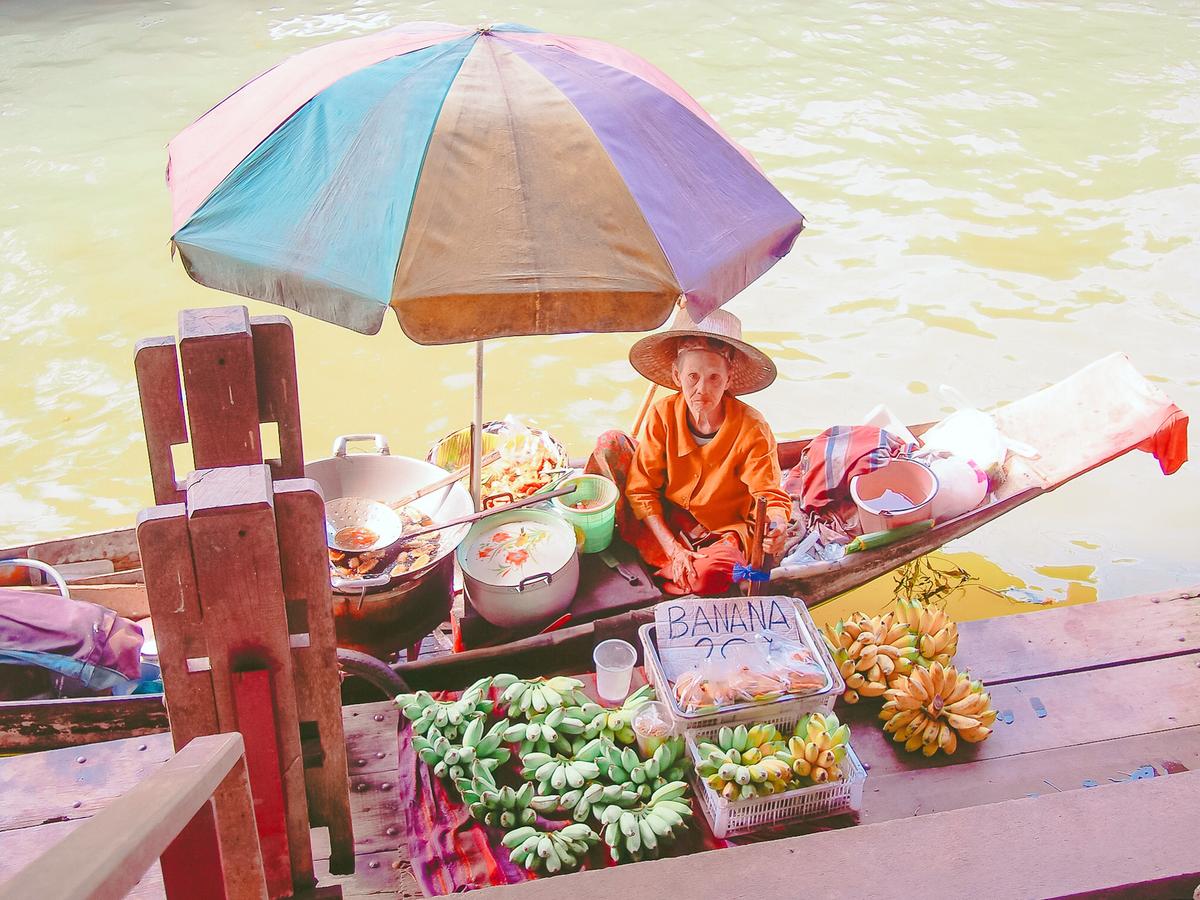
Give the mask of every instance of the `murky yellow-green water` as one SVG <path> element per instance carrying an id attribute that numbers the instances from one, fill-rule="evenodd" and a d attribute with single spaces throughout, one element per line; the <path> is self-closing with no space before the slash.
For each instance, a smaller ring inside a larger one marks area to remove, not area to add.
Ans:
<path id="1" fill-rule="evenodd" d="M 169 204 L 163 181 L 167 140 L 242 82 L 291 52 L 410 19 L 518 22 L 613 41 L 649 58 L 689 89 L 760 162 L 811 223 L 792 254 L 730 305 L 780 366 L 780 381 L 753 399 L 785 438 L 853 419 L 881 401 L 911 422 L 937 418 L 947 409 L 936 386 L 950 383 L 981 406 L 1025 395 L 1114 350 L 1123 350 L 1185 409 L 1200 407 L 1200 5 L 1193 2 L 1032 3 L 660 2 L 632 4 L 325 3 L 258 5 L 228 0 L 10 3 L 0 5 L 0 545 L 126 525 L 150 498 L 131 358 L 137 338 L 174 332 L 178 309 L 235 302 L 191 283 L 168 255 Z M 1200 468 L 1163 479 L 1151 457 L 1136 453 L 1059 490 L 948 547 L 993 586 L 1021 585 L 1072 602 L 1197 582 L 1195 512 Z M 471 355 L 467 348 L 421 348 L 407 341 L 392 320 L 374 339 L 295 318 L 307 455 L 322 457 L 335 434 L 379 430 L 398 451 L 416 454 L 470 416 Z M 513 339 L 488 347 L 487 415 L 519 414 L 538 421 L 578 452 L 604 427 L 628 426 L 643 389 L 624 356 L 635 335 Z M 1025 611 L 1037 607 L 990 598 L 962 614 Z M 251 302 L 253 314 L 277 311 Z"/>

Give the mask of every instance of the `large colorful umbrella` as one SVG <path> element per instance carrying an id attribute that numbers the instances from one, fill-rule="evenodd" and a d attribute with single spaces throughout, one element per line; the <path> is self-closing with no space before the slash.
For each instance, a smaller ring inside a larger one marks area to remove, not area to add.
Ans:
<path id="1" fill-rule="evenodd" d="M 697 320 L 742 290 L 786 253 L 803 226 L 803 217 L 766 179 L 748 152 L 735 145 L 682 88 L 641 58 L 600 41 L 548 34 L 512 24 L 474 30 L 425 22 L 326 45 L 296 55 L 250 81 L 177 136 L 169 145 L 174 242 L 191 277 L 204 285 L 281 305 L 365 333 L 376 333 L 391 305 L 405 333 L 422 344 L 441 344 L 511 335 L 647 330 L 663 323 L 682 294 Z"/>
<path id="2" fill-rule="evenodd" d="M 251 80 L 178 135 L 169 145 L 168 181 L 173 202 L 173 241 L 191 278 L 205 285 L 290 308 L 364 333 L 377 333 L 390 305 L 408 336 L 429 345 L 516 335 L 647 330 L 662 324 L 682 296 L 697 321 L 735 295 L 787 253 L 803 226 L 803 217 L 767 180 L 748 152 L 733 143 L 687 93 L 647 61 L 601 41 L 548 34 L 514 24 L 472 29 L 420 22 L 308 50 Z M 482 351 L 477 343 L 473 488 L 478 501 L 480 423 L 482 418 Z"/>

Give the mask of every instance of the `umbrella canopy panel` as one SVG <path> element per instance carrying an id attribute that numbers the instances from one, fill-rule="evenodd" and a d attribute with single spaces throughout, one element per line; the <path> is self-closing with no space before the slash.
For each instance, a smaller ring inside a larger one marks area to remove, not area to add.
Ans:
<path id="1" fill-rule="evenodd" d="M 663 322 L 682 293 L 698 319 L 740 291 L 788 251 L 804 219 L 684 91 L 643 60 L 601 42 L 543 34 L 512 25 L 471 32 L 451 26 L 426 25 L 398 29 L 301 53 L 246 85 L 172 141 L 168 176 L 174 203 L 175 243 L 192 278 L 208 286 L 272 302 L 366 333 L 378 331 L 390 305 L 408 336 L 423 344 L 448 343 L 512 335 L 652 329 Z"/>

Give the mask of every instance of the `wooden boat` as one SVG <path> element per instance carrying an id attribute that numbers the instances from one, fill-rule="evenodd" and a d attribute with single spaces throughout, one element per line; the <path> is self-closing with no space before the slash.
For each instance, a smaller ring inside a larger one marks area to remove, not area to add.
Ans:
<path id="1" fill-rule="evenodd" d="M 798 828 L 738 850 L 736 871 L 722 851 L 527 883 L 514 896 L 592 898 L 699 890 L 735 877 L 745 893 L 791 897 L 800 878 L 849 897 L 877 894 L 882 871 L 898 883 L 918 885 L 932 896 L 958 896 L 986 883 L 989 896 L 1112 896 L 1148 898 L 1189 896 L 1200 879 L 1193 814 L 1200 801 L 1200 657 L 1200 586 L 1191 589 L 962 623 L 957 662 L 987 682 L 996 707 L 1012 724 L 998 722 L 991 738 L 943 760 L 905 753 L 880 730 L 870 703 L 838 710 L 851 725 L 853 746 L 870 768 L 860 814 L 826 820 L 817 834 Z M 0 760 L 0 782 L 11 799 L 0 812 L 0 883 L 31 861 L 40 872 L 69 871 L 86 860 L 62 858 L 56 844 L 75 830 L 109 834 L 86 864 L 130 885 L 150 865 L 128 897 L 163 897 L 157 853 L 145 851 L 153 832 L 162 848 L 175 832 L 150 829 L 179 794 L 179 773 L 165 768 L 172 757 L 169 735 L 155 735 L 70 749 Z M 422 895 L 408 855 L 396 733 L 400 723 L 395 705 L 385 702 L 344 707 L 356 868 L 353 875 L 330 876 L 323 829 L 312 832 L 319 886 L 341 885 L 345 897 Z M 114 802 L 161 771 L 178 780 L 121 827 L 113 827 Z M 545 672 L 583 672 L 589 657 L 570 653 Z M 10 896 L 31 896 L 20 881 L 6 885 Z M 188 819 L 176 811 L 174 829 Z"/>
<path id="2" fill-rule="evenodd" d="M 1144 444 L 1167 428 L 1175 438 L 1186 437 L 1186 418 L 1120 354 L 1112 354 L 1059 383 L 1002 408 L 992 414 L 1003 435 L 1035 447 L 1048 440 L 1035 465 L 1010 457 L 1005 479 L 989 503 L 882 548 L 846 555 L 842 560 L 797 568 L 774 567 L 766 592 L 799 598 L 812 607 L 934 550 L 1097 467 Z M 586 654 L 598 638 L 631 635 L 651 614 L 645 608 L 516 640 L 503 645 L 399 663 L 393 668 L 411 686 L 447 688 L 464 685 L 478 676 L 505 669 L 524 675 L 539 674 L 580 652 Z M 0 703 L 0 752 L 86 742 L 123 733 L 142 733 L 167 726 L 159 695 L 113 699 Z M 50 564 L 67 576 L 74 597 L 97 601 L 135 619 L 149 614 L 136 536 L 133 528 L 1 549 L 0 559 L 24 556 Z M 778 451 L 781 468 L 793 468 L 810 441 L 781 441 Z M 909 429 L 918 437 L 932 426 L 926 423 Z M 651 606 L 659 598 L 651 596 L 644 605 Z"/>

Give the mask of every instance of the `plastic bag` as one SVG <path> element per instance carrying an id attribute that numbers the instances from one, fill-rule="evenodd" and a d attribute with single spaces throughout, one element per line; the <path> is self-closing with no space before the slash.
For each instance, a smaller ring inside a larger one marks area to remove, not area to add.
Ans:
<path id="1" fill-rule="evenodd" d="M 746 642 L 726 645 L 723 653 L 706 658 L 694 668 L 681 673 L 674 686 L 675 697 L 682 711 L 688 712 L 743 703 L 772 700 L 786 694 L 809 694 L 826 686 L 827 677 L 821 665 L 804 645 L 782 639 L 768 632 L 758 632 Z"/>
<path id="2" fill-rule="evenodd" d="M 986 473 L 992 482 L 1001 480 L 1005 461 L 1010 451 L 1034 459 L 1038 455 L 1035 449 L 1019 442 L 1008 439 L 1002 434 L 992 416 L 970 406 L 962 395 L 953 388 L 943 385 L 938 389 L 942 396 L 959 408 L 921 435 L 923 447 L 914 456 L 918 458 L 943 453 L 973 461 L 977 467 Z"/>
<path id="3" fill-rule="evenodd" d="M 509 496 L 516 500 L 530 496 L 547 485 L 564 464 L 561 449 L 548 434 L 539 429 L 528 427 L 513 416 L 504 418 L 503 426 L 497 433 L 499 440 L 497 447 L 501 458 L 485 468 L 483 473 L 482 492 L 486 498 Z"/>

